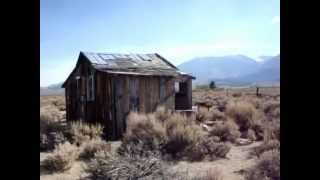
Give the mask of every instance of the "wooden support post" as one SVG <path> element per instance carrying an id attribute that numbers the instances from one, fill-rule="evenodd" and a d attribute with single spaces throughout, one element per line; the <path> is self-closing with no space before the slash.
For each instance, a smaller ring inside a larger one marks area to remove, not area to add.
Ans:
<path id="1" fill-rule="evenodd" d="M 256 87 L 256 96 L 259 96 L 259 87 Z"/>

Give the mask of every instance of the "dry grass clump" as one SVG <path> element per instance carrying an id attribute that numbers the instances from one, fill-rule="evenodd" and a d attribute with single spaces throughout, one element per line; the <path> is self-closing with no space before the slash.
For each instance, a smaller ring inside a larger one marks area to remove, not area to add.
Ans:
<path id="1" fill-rule="evenodd" d="M 272 100 L 267 100 L 263 105 L 263 110 L 267 117 L 268 117 L 269 121 L 273 120 L 274 119 L 280 118 L 280 101 Z"/>
<path id="2" fill-rule="evenodd" d="M 67 132 L 66 130 L 66 135 L 71 143 L 73 143 L 79 146 L 83 143 L 88 141 L 92 139 L 95 139 L 100 138 L 103 133 L 103 127 L 99 124 L 92 124 L 76 121 L 78 122 L 72 122 L 69 124 L 69 128 Z"/>
<path id="3" fill-rule="evenodd" d="M 270 150 L 272 151 L 267 151 L 262 154 L 258 161 L 257 165 L 256 165 L 248 171 L 245 177 L 248 180 L 271 180 L 269 179 L 276 180 L 280 180 L 280 152 L 277 150 Z"/>
<path id="4" fill-rule="evenodd" d="M 251 129 L 250 128 L 247 132 L 246 137 L 251 140 L 253 141 L 257 140 L 256 134 L 255 131 L 254 131 Z"/>
<path id="5" fill-rule="evenodd" d="M 178 159 L 193 160 L 195 159 L 200 160 L 206 157 L 206 155 L 211 154 L 215 155 L 215 157 L 224 157 L 221 154 L 221 144 L 213 143 L 206 143 L 198 144 L 208 138 L 201 129 L 200 127 L 186 117 L 179 114 L 173 114 L 165 120 L 158 120 L 153 114 L 146 114 L 130 113 L 128 117 L 128 122 L 127 131 L 124 137 L 121 145 L 117 152 L 121 155 L 130 154 L 137 154 L 140 156 L 147 157 L 151 154 L 159 154 L 163 159 L 172 160 L 180 160 Z M 203 156 L 199 156 L 198 158 L 193 158 L 192 152 L 196 152 L 198 153 L 204 152 Z"/>
<path id="6" fill-rule="evenodd" d="M 161 122 L 155 119 L 154 115 L 148 114 L 149 115 L 134 113 L 135 112 L 128 114 L 127 123 L 127 130 L 122 141 L 122 143 L 118 151 L 123 154 L 128 152 L 129 150 L 138 153 L 140 151 L 144 151 L 140 153 L 143 153 L 149 151 L 159 151 L 161 145 L 165 143 L 167 137 L 165 128 Z"/>
<path id="7" fill-rule="evenodd" d="M 274 119 L 273 121 L 265 122 L 264 127 L 264 141 L 270 141 L 268 140 L 276 139 L 280 141 L 280 119 Z"/>
<path id="8" fill-rule="evenodd" d="M 78 156 L 78 148 L 68 142 L 62 143 L 55 147 L 55 149 L 52 154 L 49 155 L 43 162 L 42 167 L 47 170 L 51 172 L 60 172 L 65 171 L 71 168 L 72 165 L 77 158 Z"/>
<path id="9" fill-rule="evenodd" d="M 239 127 L 240 132 L 242 132 L 242 136 L 248 138 L 247 135 L 253 136 L 252 134 L 248 134 L 249 129 L 252 129 L 255 133 L 256 139 L 260 141 L 263 137 L 263 129 L 262 122 L 264 118 L 264 115 L 260 113 L 259 112 L 253 105 L 245 101 L 232 101 L 228 103 L 226 110 L 226 115 L 235 121 Z"/>
<path id="10" fill-rule="evenodd" d="M 238 98 L 236 97 L 241 97 L 243 95 L 242 92 L 234 92 L 232 95 L 232 96 Z"/>
<path id="11" fill-rule="evenodd" d="M 66 107 L 65 100 L 61 98 L 57 98 L 53 100 L 52 103 L 55 107 L 61 111 L 65 111 L 66 109 Z"/>
<path id="12" fill-rule="evenodd" d="M 239 126 L 241 131 L 245 131 L 252 127 L 254 124 L 256 119 L 255 118 L 256 113 L 257 115 L 257 111 L 253 105 L 247 102 L 243 101 L 232 101 L 228 103 L 226 110 L 226 115 L 232 118 Z"/>
<path id="13" fill-rule="evenodd" d="M 93 139 L 84 143 L 80 146 L 80 152 L 79 157 L 83 159 L 90 159 L 94 157 L 95 153 L 102 151 L 110 152 L 111 150 L 111 144 L 106 142 L 101 139 Z"/>
<path id="14" fill-rule="evenodd" d="M 187 154 L 188 159 L 186 160 L 195 161 L 200 161 L 204 159 L 206 159 L 212 161 L 221 158 L 225 158 L 228 152 L 230 151 L 231 147 L 225 143 L 219 142 L 212 137 L 206 137 L 202 138 L 197 142 L 189 149 L 188 150 L 188 156 Z"/>
<path id="15" fill-rule="evenodd" d="M 185 116 L 182 116 L 178 114 L 175 114 L 165 121 L 165 124 L 167 139 L 164 146 L 163 145 L 163 150 L 165 154 L 169 154 L 171 156 L 170 158 L 176 159 L 180 159 L 185 156 L 186 150 L 191 147 L 202 138 L 202 133 L 200 127 L 195 124 L 187 119 Z"/>
<path id="16" fill-rule="evenodd" d="M 65 142 L 66 140 L 63 133 L 64 129 L 64 126 L 61 124 L 62 123 L 57 121 L 47 114 L 43 113 L 40 113 L 40 151 L 45 151 L 52 150 L 57 144 Z"/>
<path id="17" fill-rule="evenodd" d="M 159 158 L 155 156 L 151 157 L 144 157 L 138 156 L 134 154 L 126 154 L 122 156 L 116 156 L 108 155 L 97 153 L 95 157 L 88 165 L 86 171 L 89 175 L 88 179 L 164 179 L 165 174 L 164 171 L 165 166 L 163 162 Z"/>
<path id="18" fill-rule="evenodd" d="M 233 121 L 232 120 L 228 120 L 218 124 L 216 124 L 210 132 L 209 132 L 211 136 L 217 136 L 222 141 L 226 141 L 235 142 L 236 139 L 240 137 L 241 133 L 240 133 L 238 125 Z"/>
<path id="19" fill-rule="evenodd" d="M 217 121 L 225 121 L 226 119 L 224 112 L 222 112 L 215 108 L 211 108 L 208 112 L 208 110 L 199 110 L 197 114 L 196 115 L 196 121 L 199 122 Z"/>
<path id="20" fill-rule="evenodd" d="M 166 107 L 163 106 L 159 106 L 161 107 L 158 107 L 154 113 L 155 118 L 163 122 L 164 121 L 170 117 L 172 113 L 170 110 L 164 108 Z"/>

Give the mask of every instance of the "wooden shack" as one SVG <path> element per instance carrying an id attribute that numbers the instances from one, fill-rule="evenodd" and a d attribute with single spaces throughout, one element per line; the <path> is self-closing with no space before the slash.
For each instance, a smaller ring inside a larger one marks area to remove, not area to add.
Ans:
<path id="1" fill-rule="evenodd" d="M 177 109 L 182 110 L 192 109 L 192 80 L 194 77 L 180 71 L 180 70 L 158 54 L 122 54 L 100 53 L 80 52 L 76 66 L 62 86 L 65 90 L 66 106 L 66 115 L 67 121 L 74 121 L 81 120 L 86 122 L 101 123 L 105 128 L 105 132 L 108 138 L 112 140 L 121 138 L 126 129 L 126 118 L 130 111 L 135 111 L 148 113 L 155 111 L 158 106 L 163 106 L 168 109 L 173 110 Z"/>

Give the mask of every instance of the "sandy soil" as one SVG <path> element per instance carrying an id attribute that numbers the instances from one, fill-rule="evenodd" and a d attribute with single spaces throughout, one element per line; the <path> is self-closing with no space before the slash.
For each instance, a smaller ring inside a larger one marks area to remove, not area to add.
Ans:
<path id="1" fill-rule="evenodd" d="M 192 177 L 199 173 L 203 173 L 212 168 L 221 171 L 224 180 L 242 180 L 245 178 L 241 172 L 243 170 L 253 166 L 255 164 L 256 158 L 248 156 L 252 147 L 260 146 L 261 142 L 255 142 L 251 144 L 244 146 L 238 146 L 232 145 L 230 152 L 227 155 L 227 159 L 220 159 L 212 162 L 206 161 L 208 162 L 193 162 L 193 163 L 182 161 L 177 164 L 173 166 L 171 170 L 174 172 L 186 172 Z"/>
<path id="2" fill-rule="evenodd" d="M 195 176 L 199 173 L 203 173 L 212 168 L 217 169 L 215 170 L 221 171 L 221 174 L 224 180 L 244 180 L 243 174 L 240 173 L 241 171 L 250 167 L 254 165 L 256 160 L 254 157 L 250 157 L 249 154 L 252 148 L 260 145 L 262 142 L 255 142 L 249 145 L 241 146 L 232 145 L 230 152 L 227 155 L 227 159 L 221 159 L 214 161 L 197 162 L 189 163 L 191 162 L 182 161 L 174 165 L 170 168 L 172 172 L 181 172 L 188 173 L 190 177 Z M 58 173 L 50 174 L 41 170 L 42 174 L 40 174 L 40 180 L 74 180 L 79 178 L 85 176 L 84 171 L 86 164 L 80 161 L 76 161 L 70 170 L 63 173 Z M 40 164 L 44 160 L 48 153 L 40 153 Z M 115 150 L 120 144 L 120 142 L 112 142 L 112 150 Z"/>

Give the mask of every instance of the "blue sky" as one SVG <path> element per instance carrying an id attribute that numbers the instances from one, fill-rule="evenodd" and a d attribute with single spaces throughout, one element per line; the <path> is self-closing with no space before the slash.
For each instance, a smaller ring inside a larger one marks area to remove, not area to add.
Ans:
<path id="1" fill-rule="evenodd" d="M 46 86 L 53 83 L 64 81 L 75 65 L 80 51 L 132 53 L 159 53 L 176 65 L 195 57 L 204 56 L 219 56 L 233 54 L 242 54 L 254 58 L 263 55 L 276 55 L 280 53 L 280 0 L 150 0 L 41 0 L 40 11 L 40 86 Z"/>

